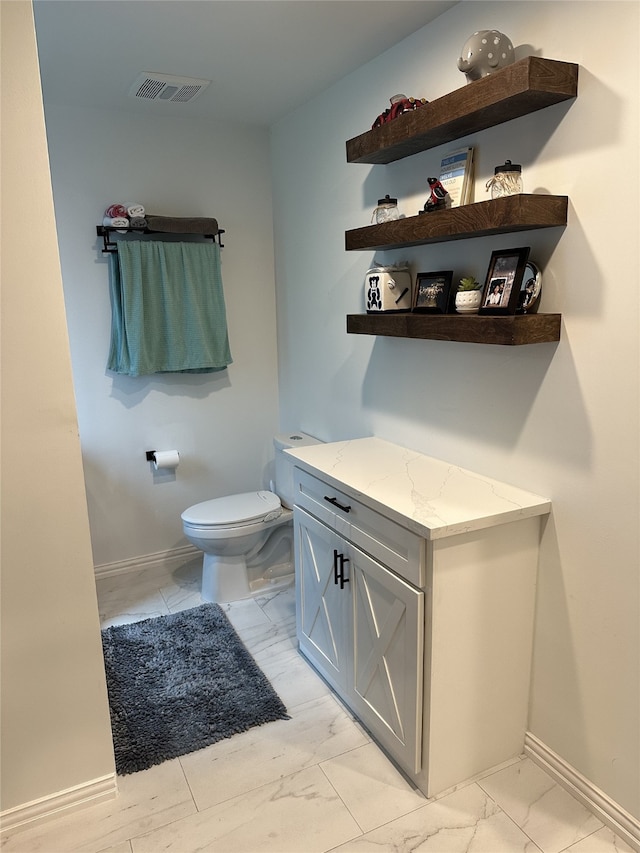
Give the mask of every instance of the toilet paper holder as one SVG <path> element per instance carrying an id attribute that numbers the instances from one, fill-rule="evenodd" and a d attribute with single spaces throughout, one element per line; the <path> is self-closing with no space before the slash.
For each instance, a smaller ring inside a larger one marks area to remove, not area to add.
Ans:
<path id="1" fill-rule="evenodd" d="M 180 455 L 177 450 L 167 450 L 161 451 L 155 450 L 151 450 L 145 452 L 145 457 L 148 461 L 153 463 L 153 467 L 157 470 L 175 471 L 179 464 L 180 460 Z"/>

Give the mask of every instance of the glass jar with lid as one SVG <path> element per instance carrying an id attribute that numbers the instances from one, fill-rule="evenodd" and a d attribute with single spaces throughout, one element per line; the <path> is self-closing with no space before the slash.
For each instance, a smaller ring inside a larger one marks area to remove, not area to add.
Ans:
<path id="1" fill-rule="evenodd" d="M 399 213 L 397 205 L 397 199 L 391 197 L 387 194 L 383 199 L 379 199 L 377 207 L 374 210 L 372 216 L 372 223 L 378 224 L 399 219 Z"/>
<path id="2" fill-rule="evenodd" d="M 495 167 L 493 178 L 487 181 L 486 188 L 491 194 L 491 198 L 494 199 L 523 192 L 522 169 L 521 165 L 517 164 L 513 164 L 510 160 L 506 160 L 504 164 Z"/>

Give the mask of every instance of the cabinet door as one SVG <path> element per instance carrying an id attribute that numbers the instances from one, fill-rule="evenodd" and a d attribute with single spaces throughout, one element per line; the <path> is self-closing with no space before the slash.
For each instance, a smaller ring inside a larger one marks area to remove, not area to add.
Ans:
<path id="1" fill-rule="evenodd" d="M 348 587 L 341 589 L 340 584 L 335 582 L 334 563 L 334 551 L 344 552 L 344 541 L 329 528 L 296 506 L 294 510 L 295 561 L 297 606 L 296 610 L 297 632 L 300 649 L 336 690 L 342 694 L 346 683 L 347 637 L 350 593 Z"/>
<path id="2" fill-rule="evenodd" d="M 353 670 L 349 704 L 370 731 L 408 773 L 417 773 L 421 766 L 424 627 L 424 594 L 354 547 L 348 550 L 353 601 Z"/>

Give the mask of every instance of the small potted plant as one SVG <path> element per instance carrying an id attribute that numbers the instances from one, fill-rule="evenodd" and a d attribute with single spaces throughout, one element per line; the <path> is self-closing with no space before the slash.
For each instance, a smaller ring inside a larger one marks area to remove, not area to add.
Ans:
<path id="1" fill-rule="evenodd" d="M 480 283 L 472 276 L 461 278 L 455 297 L 455 305 L 457 313 L 478 313 L 480 307 L 482 296 L 482 291 Z"/>

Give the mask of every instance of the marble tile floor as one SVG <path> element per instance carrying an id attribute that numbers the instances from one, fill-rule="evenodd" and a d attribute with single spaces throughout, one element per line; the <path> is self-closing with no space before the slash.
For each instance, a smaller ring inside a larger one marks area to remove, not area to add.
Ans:
<path id="1" fill-rule="evenodd" d="M 211 851 L 218 853 L 348 853 L 418 853 L 629 853 L 631 849 L 525 756 L 429 801 L 409 784 L 297 652 L 295 637 L 295 597 L 293 588 L 224 606 L 231 622 L 287 706 L 292 720 L 272 722 L 188 755 L 138 773 L 118 778 L 118 798 L 56 819 L 17 828 L 3 836 L 2 853 L 71 853 L 149 853 Z M 170 574 L 149 570 L 96 581 L 102 627 L 167 614 L 200 604 L 200 559 L 194 560 Z"/>

